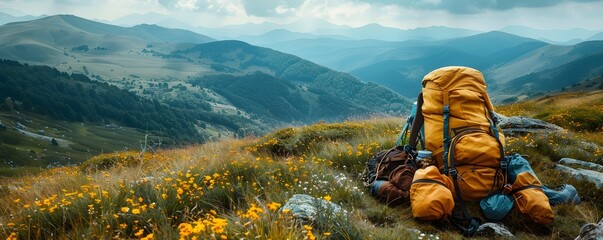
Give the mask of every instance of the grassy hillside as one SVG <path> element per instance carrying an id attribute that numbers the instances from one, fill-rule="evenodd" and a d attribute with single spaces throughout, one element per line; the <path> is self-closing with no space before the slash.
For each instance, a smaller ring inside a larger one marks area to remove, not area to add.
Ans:
<path id="1" fill-rule="evenodd" d="M 579 137 L 589 141 L 595 142 L 603 146 L 603 110 L 603 90 L 596 90 L 594 91 L 587 91 L 565 92 L 543 96 L 512 104 L 501 106 L 497 108 L 497 112 L 509 116 L 517 115 L 537 118 L 557 125 L 575 132 Z"/>
<path id="2" fill-rule="evenodd" d="M 37 176 L 3 180 L 0 197 L 0 237 L 17 236 L 21 239 L 36 238 L 76 238 L 83 236 L 98 238 L 125 238 L 164 239 L 168 238 L 239 239 L 267 238 L 278 239 L 418 239 L 419 233 L 412 229 L 444 239 L 463 239 L 456 229 L 448 224 L 433 224 L 413 220 L 408 204 L 393 208 L 384 205 L 371 198 L 358 177 L 371 154 L 393 146 L 403 121 L 399 119 L 374 119 L 360 122 L 320 123 L 305 127 L 281 129 L 257 139 L 228 140 L 180 149 L 151 152 L 137 152 L 129 151 L 95 156 L 80 166 L 52 169 Z M 507 137 L 508 153 L 519 152 L 528 158 L 542 182 L 551 186 L 563 183 L 574 184 L 584 201 L 578 205 L 561 205 L 554 207 L 555 221 L 546 227 L 533 224 L 515 210 L 503 221 L 519 239 L 571 239 L 578 235 L 580 226 L 588 222 L 596 222 L 602 218 L 600 200 L 603 196 L 603 189 L 596 189 L 593 184 L 571 178 L 552 169 L 559 156 L 575 157 L 588 161 L 602 163 L 603 152 L 586 151 L 580 134 L 566 133 Z M 288 211 L 277 211 L 289 198 L 298 192 L 340 204 L 348 213 L 347 217 L 323 217 L 320 221 L 309 223 L 296 222 Z M 501 112 L 511 115 L 515 113 L 534 114 L 534 110 L 529 103 L 523 106 L 514 105 L 498 108 Z M 595 97 L 584 97 L 572 104 L 572 109 Z M 583 132 L 598 137 L 601 145 L 600 130 Z M 570 99 L 560 95 L 560 101 Z"/>
<path id="3" fill-rule="evenodd" d="M 96 155 L 108 152 L 121 151 L 125 149 L 140 149 L 146 133 L 136 129 L 107 124 L 89 124 L 61 121 L 34 114 L 0 112 L 0 123 L 7 129 L 0 129 L 0 176 L 11 176 L 44 171 L 47 168 L 79 164 Z M 155 135 L 150 135 L 148 143 L 151 147 L 161 139 Z M 26 128 L 16 128 L 20 124 Z M 56 139 L 57 143 L 53 144 L 52 139 Z M 163 138 L 164 143 L 170 140 Z"/>

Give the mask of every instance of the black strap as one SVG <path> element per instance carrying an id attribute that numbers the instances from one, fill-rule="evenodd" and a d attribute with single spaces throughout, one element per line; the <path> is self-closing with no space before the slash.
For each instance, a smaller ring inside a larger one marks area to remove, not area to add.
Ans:
<path id="1" fill-rule="evenodd" d="M 452 177 L 453 183 L 455 189 L 456 197 L 462 212 L 464 220 L 462 219 L 451 217 L 450 219 L 453 224 L 462 231 L 464 236 L 469 237 L 473 235 L 477 230 L 481 222 L 480 218 L 473 217 L 470 215 L 462 199 L 462 196 L 459 184 L 458 183 L 458 172 L 455 167 L 455 155 L 454 148 L 456 144 L 463 135 L 465 135 L 483 130 L 479 129 L 469 128 L 455 136 L 452 142 L 449 147 L 449 155 L 446 157 L 449 159 L 443 159 L 445 166 L 448 161 L 449 163 L 449 171 L 444 173 Z M 461 224 L 464 221 L 469 221 L 466 227 Z"/>
<path id="2" fill-rule="evenodd" d="M 409 145 L 414 148 L 416 149 L 418 137 L 421 129 L 423 127 L 424 119 L 422 112 L 423 99 L 423 95 L 422 92 L 418 94 L 417 101 L 417 109 L 414 120 L 413 119 L 409 140 Z M 423 147 L 425 147 L 423 143 Z"/>
<path id="3" fill-rule="evenodd" d="M 511 191 L 508 193 L 506 194 L 508 195 L 512 195 L 518 192 L 528 189 L 535 188 L 542 189 L 542 186 L 534 185 L 528 185 L 526 186 L 520 187 Z"/>
<path id="4" fill-rule="evenodd" d="M 431 179 L 417 179 L 412 182 L 412 184 L 419 183 L 433 183 L 438 184 L 447 188 L 447 187 L 444 183 Z"/>

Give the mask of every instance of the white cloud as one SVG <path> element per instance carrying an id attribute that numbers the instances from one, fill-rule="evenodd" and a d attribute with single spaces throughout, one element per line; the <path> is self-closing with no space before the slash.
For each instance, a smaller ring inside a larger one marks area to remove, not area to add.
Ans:
<path id="1" fill-rule="evenodd" d="M 282 6 L 284 5 L 279 5 L 274 8 L 275 13 L 280 14 L 278 15 L 290 14 L 294 14 L 296 13 L 296 9 L 292 7 Z"/>
<path id="2" fill-rule="evenodd" d="M 197 0 L 178 0 L 175 5 L 176 8 L 188 11 L 193 11 L 199 9 L 199 7 L 197 4 Z M 210 7 L 212 6 L 211 4 Z"/>

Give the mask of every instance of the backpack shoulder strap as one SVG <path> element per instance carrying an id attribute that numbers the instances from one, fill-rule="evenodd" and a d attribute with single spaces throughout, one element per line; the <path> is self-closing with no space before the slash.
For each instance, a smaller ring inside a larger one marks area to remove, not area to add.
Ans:
<path id="1" fill-rule="evenodd" d="M 418 142 L 419 131 L 420 132 L 422 127 L 423 127 L 424 118 L 422 112 L 423 99 L 423 95 L 422 92 L 418 94 L 417 101 L 417 108 L 415 116 L 411 126 L 412 126 L 410 133 L 409 140 L 409 145 L 415 149 Z"/>

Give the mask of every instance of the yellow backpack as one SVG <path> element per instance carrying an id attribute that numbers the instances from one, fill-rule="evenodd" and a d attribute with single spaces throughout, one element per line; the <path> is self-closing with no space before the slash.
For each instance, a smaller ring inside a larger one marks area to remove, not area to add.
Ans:
<path id="1" fill-rule="evenodd" d="M 501 169 L 501 160 L 504 160 L 504 136 L 496 125 L 497 121 L 492 104 L 486 90 L 486 85 L 483 75 L 477 70 L 466 67 L 444 67 L 433 71 L 427 74 L 422 81 L 422 93 L 418 96 L 417 110 L 409 140 L 412 146 L 416 146 L 419 131 L 424 148 L 432 152 L 432 159 L 435 165 L 441 173 L 452 180 L 451 192 L 459 204 L 464 200 L 477 201 L 486 197 L 492 192 L 502 188 L 506 181 L 506 176 Z M 460 204 L 469 227 L 464 230 L 468 236 L 475 231 L 479 222 L 469 216 L 463 205 Z M 420 201 L 425 200 L 411 187 L 411 200 Z M 447 208 L 438 211 L 448 213 Z M 413 213 L 422 211 L 413 209 Z M 411 207 L 417 205 L 411 202 Z M 414 216 L 420 219 L 422 216 Z"/>

